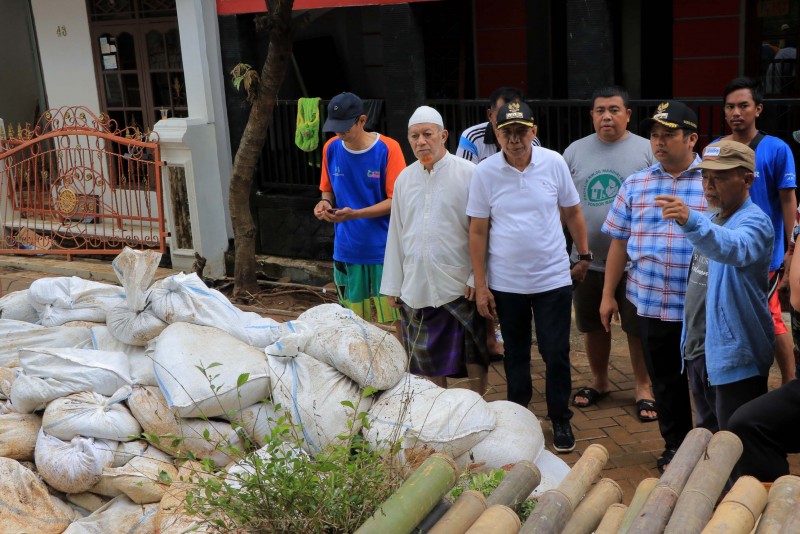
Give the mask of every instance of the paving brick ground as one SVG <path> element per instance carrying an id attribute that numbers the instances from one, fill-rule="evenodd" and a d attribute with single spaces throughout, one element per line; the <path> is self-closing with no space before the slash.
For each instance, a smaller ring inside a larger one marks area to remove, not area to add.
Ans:
<path id="1" fill-rule="evenodd" d="M 594 406 L 582 409 L 574 408 L 573 425 L 577 442 L 575 452 L 560 456 L 571 466 L 591 443 L 600 443 L 610 452 L 610 459 L 602 475 L 616 481 L 623 490 L 625 504 L 629 503 L 639 482 L 646 477 L 659 477 L 654 464 L 664 447 L 656 423 L 643 423 L 638 420 L 634 403 L 634 386 L 627 347 L 622 331 L 615 327 L 612 332 L 612 348 L 610 362 L 611 395 Z M 89 261 L 84 260 L 69 262 L 47 258 L 0 257 L 0 288 L 4 294 L 26 288 L 36 279 L 49 276 L 81 276 L 85 278 L 113 282 L 117 281 L 109 262 Z M 547 447 L 552 451 L 552 432 L 549 422 L 545 420 L 546 410 L 544 398 L 544 365 L 534 345 L 532 353 L 531 373 L 533 380 L 534 393 L 530 409 L 541 419 L 545 434 Z M 591 376 L 581 336 L 573 330 L 571 342 L 573 350 L 571 354 L 573 391 L 589 383 Z M 507 386 L 502 362 L 492 364 L 489 376 L 490 389 L 486 400 L 506 399 Z M 789 458 L 793 474 L 800 474 L 800 455 L 794 455 Z M 774 365 L 770 377 L 770 388 L 780 385 L 780 375 Z M 164 277 L 172 271 L 163 270 L 156 278 Z"/>

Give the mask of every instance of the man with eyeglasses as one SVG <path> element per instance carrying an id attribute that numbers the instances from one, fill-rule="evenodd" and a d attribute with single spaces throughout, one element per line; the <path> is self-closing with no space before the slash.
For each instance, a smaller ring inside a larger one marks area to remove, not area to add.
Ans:
<path id="1" fill-rule="evenodd" d="M 572 413 L 569 407 L 571 380 L 569 345 L 573 278 L 580 283 L 591 260 L 579 197 L 564 159 L 556 152 L 531 145 L 537 131 L 531 109 L 523 102 L 510 102 L 501 107 L 497 114 L 497 130 L 501 151 L 478 164 L 471 180 L 467 211 L 470 218 L 470 249 L 478 310 L 482 316 L 501 320 L 505 345 L 504 367 L 508 384 L 508 400 L 527 407 L 532 399 L 531 360 L 531 318 L 535 324 L 539 351 L 546 366 L 545 376 L 547 413 L 553 428 L 553 449 L 561 454 L 574 450 L 575 440 L 570 423 Z M 571 271 L 560 216 L 561 213 L 583 259 Z"/>
<path id="2" fill-rule="evenodd" d="M 611 333 L 605 330 L 600 320 L 599 310 L 603 291 L 605 266 L 611 238 L 600 230 L 621 185 L 628 176 L 653 164 L 653 155 L 649 141 L 627 130 L 632 110 L 628 107 L 628 94 L 622 87 L 613 86 L 596 89 L 592 97 L 591 115 L 595 133 L 574 142 L 565 150 L 564 156 L 581 199 L 581 208 L 586 222 L 589 246 L 594 256 L 584 281 L 575 287 L 573 297 L 576 325 L 583 334 L 586 353 L 592 375 L 592 384 L 579 389 L 573 398 L 573 405 L 581 408 L 591 406 L 609 395 L 611 387 L 608 376 L 608 366 L 611 343 Z M 623 278 L 618 285 L 615 294 L 620 307 L 621 327 L 626 334 L 635 381 L 635 398 L 638 418 L 643 422 L 658 420 L 642 349 L 635 306 L 625 297 L 626 282 Z M 578 249 L 573 246 L 571 263 L 579 263 Z"/>
<path id="3" fill-rule="evenodd" d="M 320 187 L 323 196 L 314 208 L 314 214 L 319 220 L 334 223 L 334 279 L 341 304 L 367 320 L 372 320 L 371 307 L 375 308 L 375 321 L 399 325 L 399 313 L 379 291 L 390 216 L 392 194 L 396 178 L 405 167 L 404 157 L 400 146 L 394 139 L 364 130 L 367 119 L 361 99 L 354 94 L 345 92 L 332 98 L 328 106 L 328 116 L 322 131 L 337 133 L 323 147 L 322 173 Z M 399 326 L 395 335 L 401 339 Z"/>
<path id="4" fill-rule="evenodd" d="M 695 168 L 701 160 L 694 152 L 698 137 L 697 117 L 694 111 L 680 101 L 668 101 L 659 104 L 653 117 L 643 120 L 641 128 L 648 133 L 656 164 L 630 176 L 624 182 L 601 229 L 612 238 L 607 258 L 600 317 L 605 329 L 609 329 L 612 316 L 619 316 L 619 307 L 614 291 L 623 275 L 629 258 L 630 262 L 627 278 L 626 297 L 636 306 L 646 366 L 651 380 L 658 413 L 659 430 L 665 442 L 665 449 L 656 463 L 661 472 L 669 464 L 686 435 L 692 428 L 692 417 L 687 378 L 682 369 L 680 338 L 682 328 L 687 275 L 692 254 L 692 246 L 674 220 L 663 219 L 655 196 L 664 195 L 679 196 L 689 208 L 702 213 L 706 211 L 701 172 Z"/>

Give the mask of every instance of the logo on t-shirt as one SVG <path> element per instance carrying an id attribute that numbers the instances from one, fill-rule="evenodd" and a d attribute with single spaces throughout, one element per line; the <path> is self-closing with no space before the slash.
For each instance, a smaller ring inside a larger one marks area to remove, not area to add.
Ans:
<path id="1" fill-rule="evenodd" d="M 599 170 L 590 176 L 586 182 L 584 196 L 589 206 L 600 206 L 612 203 L 616 196 L 622 182 L 621 177 L 615 172 L 611 170 Z"/>
<path id="2" fill-rule="evenodd" d="M 374 170 L 367 170 L 367 177 L 369 178 L 373 178 L 380 179 L 380 171 L 378 170 L 372 171 Z"/>

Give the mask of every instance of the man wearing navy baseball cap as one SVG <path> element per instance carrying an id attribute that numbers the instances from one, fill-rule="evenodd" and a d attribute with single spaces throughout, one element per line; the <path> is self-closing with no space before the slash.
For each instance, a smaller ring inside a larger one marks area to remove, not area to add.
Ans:
<path id="1" fill-rule="evenodd" d="M 406 166 L 400 145 L 395 140 L 364 129 L 367 121 L 362 100 L 353 93 L 346 92 L 332 98 L 328 106 L 323 131 L 337 134 L 324 145 L 320 189 L 323 196 L 314 208 L 314 215 L 320 220 L 334 223 L 334 279 L 341 304 L 367 320 L 371 320 L 374 305 L 376 322 L 394 324 L 399 320 L 399 312 L 379 293 L 394 184 L 398 175 Z M 396 335 L 400 339 L 398 327 Z"/>

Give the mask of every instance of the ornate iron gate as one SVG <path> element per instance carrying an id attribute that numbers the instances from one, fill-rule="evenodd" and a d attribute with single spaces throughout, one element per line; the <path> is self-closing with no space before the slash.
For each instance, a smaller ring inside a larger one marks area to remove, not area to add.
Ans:
<path id="1" fill-rule="evenodd" d="M 0 181 L 3 193 L 0 202 L 0 253 L 39 254 L 117 254 L 126 246 L 137 249 L 154 249 L 164 253 L 166 236 L 162 204 L 161 163 L 157 135 L 132 128 L 119 129 L 114 121 L 103 115 L 97 117 L 84 107 L 65 107 L 46 112 L 34 126 L 8 127 L 6 139 L 0 141 Z"/>

